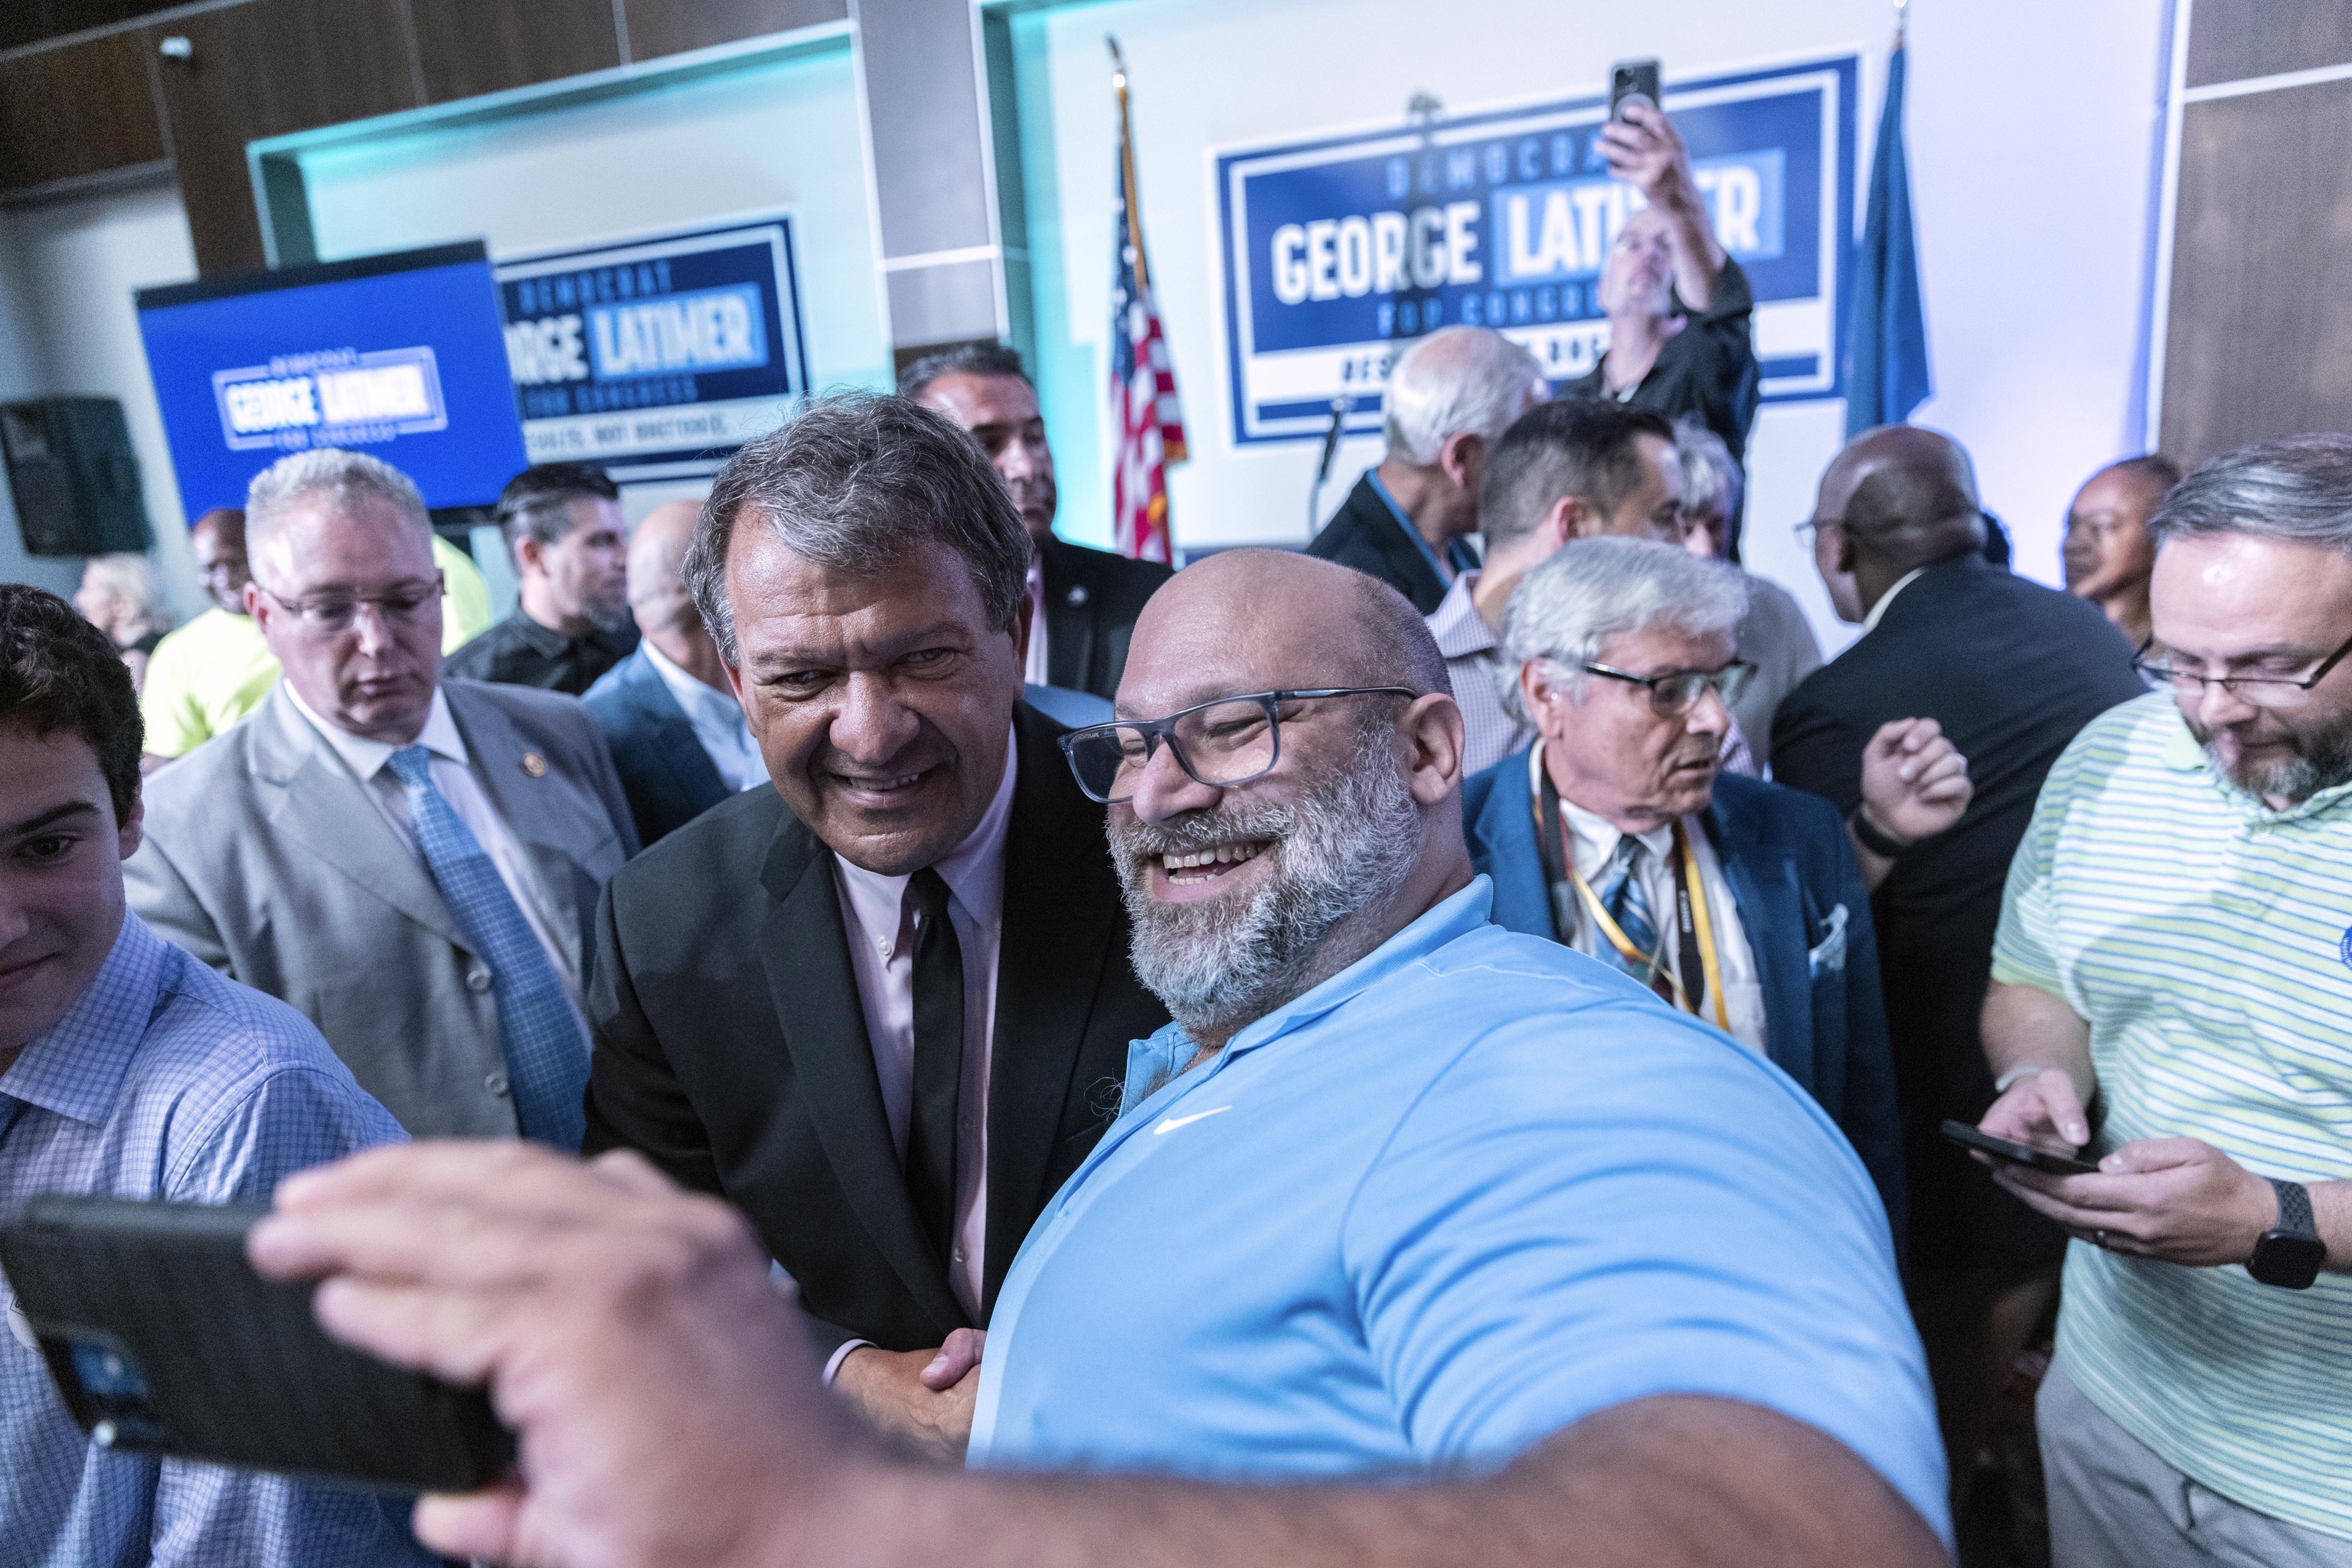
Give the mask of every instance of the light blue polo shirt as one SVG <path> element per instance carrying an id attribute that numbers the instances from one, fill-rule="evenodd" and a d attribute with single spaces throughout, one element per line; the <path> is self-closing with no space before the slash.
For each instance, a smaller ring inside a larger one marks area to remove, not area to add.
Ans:
<path id="1" fill-rule="evenodd" d="M 1209 1064 L 1140 1096 L 1194 1053 L 1174 1026 L 1134 1047 L 1128 1110 L 1047 1207 L 1013 1263 L 994 1310 L 970 1452 L 973 1466 L 1153 1471 L 1208 1479 L 1275 1481 L 1497 1466 L 1583 1415 L 1652 1394 L 1711 1394 L 1773 1409 L 1833 1436 L 1882 1474 L 1948 1542 L 1947 1474 L 1921 1352 L 1899 1289 L 1884 1210 L 1861 1164 L 1810 1097 L 1777 1068 L 1590 958 L 1489 924 L 1490 883 L 1482 876 L 1349 969 L 1244 1030 Z"/>

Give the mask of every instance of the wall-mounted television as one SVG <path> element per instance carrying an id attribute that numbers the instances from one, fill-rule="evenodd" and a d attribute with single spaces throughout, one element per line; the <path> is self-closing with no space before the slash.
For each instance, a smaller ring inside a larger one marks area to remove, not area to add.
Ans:
<path id="1" fill-rule="evenodd" d="M 137 290 L 138 317 L 186 514 L 192 519 L 213 506 L 242 506 L 252 476 L 287 454 L 312 447 L 342 447 L 381 458 L 410 475 L 434 511 L 492 505 L 505 482 L 527 465 L 495 283 L 484 244 L 478 241 Z"/>

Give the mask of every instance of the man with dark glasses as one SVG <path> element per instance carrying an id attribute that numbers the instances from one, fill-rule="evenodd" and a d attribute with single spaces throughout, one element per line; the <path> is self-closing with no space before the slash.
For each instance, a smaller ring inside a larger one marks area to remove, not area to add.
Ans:
<path id="1" fill-rule="evenodd" d="M 1505 623 L 1505 657 L 1518 677 L 1509 694 L 1539 739 L 1465 785 L 1465 823 L 1475 861 L 1496 883 L 1496 920 L 1515 930 L 1558 940 L 1609 964 L 1780 1066 L 1811 1092 L 1863 1157 L 1899 1236 L 1904 1217 L 1899 1132 L 1866 885 L 1832 806 L 1815 796 L 1723 772 L 1718 762 L 1731 709 L 1754 669 L 1733 656 L 1749 595 L 1738 572 L 1662 542 L 1610 538 L 1572 542 L 1525 578 Z M 1964 809 L 1969 794 L 1965 761 L 1928 725 L 1909 727 L 1867 773 L 1868 808 L 1911 836 L 1940 831 Z"/>

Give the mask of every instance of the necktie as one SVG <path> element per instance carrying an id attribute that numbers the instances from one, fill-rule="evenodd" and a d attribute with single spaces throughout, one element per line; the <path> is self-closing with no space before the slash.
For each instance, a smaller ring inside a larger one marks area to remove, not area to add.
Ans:
<path id="1" fill-rule="evenodd" d="M 1596 948 L 1632 975 L 1671 1002 L 1673 992 L 1671 982 L 1657 959 L 1660 946 L 1642 870 L 1646 847 L 1636 837 L 1622 836 L 1595 892 L 1603 908 L 1643 960 L 1628 960 L 1604 936 Z"/>
<path id="2" fill-rule="evenodd" d="M 950 1262 L 955 1226 L 956 1135 L 964 1039 L 964 979 L 960 944 L 948 914 L 950 889 L 935 869 L 925 868 L 910 877 L 907 895 L 915 907 L 916 933 L 912 963 L 914 1034 L 912 1108 L 906 1147 L 905 1173 L 916 1212 L 943 1267 Z"/>
<path id="3" fill-rule="evenodd" d="M 414 743 L 394 752 L 386 763 L 405 787 L 412 830 L 446 906 L 468 942 L 490 968 L 507 1074 L 522 1134 L 575 1152 L 584 1138 L 583 1096 L 588 1072 L 588 1045 L 553 964 L 484 848 L 430 778 L 427 748 Z"/>

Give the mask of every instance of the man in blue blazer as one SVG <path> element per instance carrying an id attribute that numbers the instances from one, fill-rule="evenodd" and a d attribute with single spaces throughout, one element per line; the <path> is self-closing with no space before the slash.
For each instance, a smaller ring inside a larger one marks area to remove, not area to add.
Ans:
<path id="1" fill-rule="evenodd" d="M 1493 920 L 1513 930 L 1555 938 L 1611 964 L 1769 1059 L 1808 1089 L 1850 1141 L 1880 1190 L 1899 1245 L 1904 1219 L 1900 1136 L 1866 882 L 1834 805 L 1815 796 L 1717 771 L 1730 700 L 1751 671 L 1733 657 L 1748 595 L 1738 574 L 1662 543 L 1610 537 L 1573 543 L 1528 574 L 1507 612 L 1503 651 L 1520 674 L 1514 696 L 1541 739 L 1465 784 L 1465 821 L 1475 866 L 1494 880 Z M 1948 826 L 1968 799 L 1965 763 L 1929 726 L 1906 726 L 1875 747 L 1864 832 L 1916 839 Z"/>
<path id="2" fill-rule="evenodd" d="M 723 663 L 682 582 L 681 562 L 700 507 L 685 500 L 664 504 L 645 517 L 631 538 L 627 567 L 629 603 L 643 637 L 636 649 L 595 681 L 582 701 L 604 734 L 643 844 L 650 845 L 740 790 L 767 784 L 768 773 L 731 689 Z"/>

